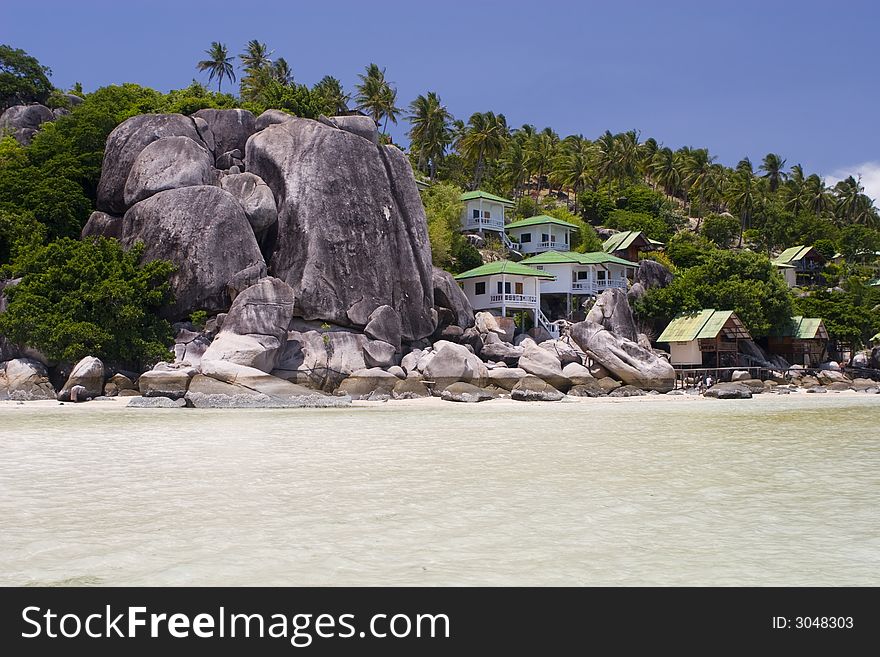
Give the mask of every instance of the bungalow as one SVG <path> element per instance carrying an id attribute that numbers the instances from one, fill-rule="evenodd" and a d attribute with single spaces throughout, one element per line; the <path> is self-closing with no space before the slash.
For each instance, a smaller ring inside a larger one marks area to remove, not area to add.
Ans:
<path id="1" fill-rule="evenodd" d="M 505 260 L 501 260 L 485 264 L 455 276 L 474 310 L 479 311 L 488 311 L 506 318 L 509 311 L 519 312 L 526 311 L 531 314 L 534 326 L 542 326 L 553 334 L 558 336 L 558 330 L 541 312 L 541 292 L 540 281 L 553 279 L 551 275 L 521 264 Z"/>
<path id="2" fill-rule="evenodd" d="M 500 233 L 499 237 L 504 236 L 505 222 L 504 210 L 515 206 L 513 201 L 479 190 L 463 193 L 459 199 L 465 204 L 461 217 L 461 231 L 478 231 L 481 235 L 486 231 Z"/>
<path id="3" fill-rule="evenodd" d="M 801 285 L 814 283 L 826 261 L 825 257 L 812 246 L 798 245 L 785 250 L 772 261 L 776 267 L 783 269 L 787 266 L 795 267 L 795 282 Z M 790 285 L 790 276 L 783 273 Z"/>
<path id="4" fill-rule="evenodd" d="M 656 250 L 663 247 L 664 243 L 650 239 L 641 231 L 621 231 L 610 236 L 603 244 L 603 251 L 618 257 L 634 262 L 638 262 L 640 252 Z"/>
<path id="5" fill-rule="evenodd" d="M 680 315 L 672 320 L 656 341 L 669 343 L 671 364 L 677 366 L 688 365 L 692 366 L 725 367 L 738 365 L 738 340 L 750 340 L 751 336 L 741 321 L 733 311 L 720 311 L 712 309 L 705 309 L 695 313 Z"/>
<path id="6" fill-rule="evenodd" d="M 807 367 L 815 366 L 824 361 L 827 356 L 829 336 L 822 318 L 808 318 L 801 316 L 794 316 L 784 327 L 768 336 L 768 349 L 769 353 L 783 357 L 791 364 L 801 364 Z"/>
<path id="7" fill-rule="evenodd" d="M 570 318 L 573 298 L 595 296 L 609 288 L 618 288 L 626 290 L 628 286 L 627 274 L 628 268 L 634 268 L 636 264 L 602 252 L 584 253 L 551 251 L 547 251 L 526 259 L 519 263 L 553 276 L 550 280 L 542 280 L 540 285 L 544 312 L 551 318 Z"/>
<path id="8" fill-rule="evenodd" d="M 513 243 L 518 244 L 520 253 L 524 254 L 541 253 L 552 250 L 562 250 L 567 251 L 570 247 L 572 234 L 580 228 L 576 225 L 547 215 L 538 215 L 512 222 L 506 226 L 506 231 Z"/>

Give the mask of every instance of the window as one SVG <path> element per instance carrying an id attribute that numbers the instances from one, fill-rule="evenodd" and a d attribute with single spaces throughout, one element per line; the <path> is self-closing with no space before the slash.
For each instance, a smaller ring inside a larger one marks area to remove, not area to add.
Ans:
<path id="1" fill-rule="evenodd" d="M 475 282 L 475 295 L 486 295 L 486 282 Z"/>
<path id="2" fill-rule="evenodd" d="M 491 214 L 490 211 L 484 210 L 483 213 L 483 218 L 485 218 L 487 219 L 491 218 Z"/>
<path id="3" fill-rule="evenodd" d="M 606 271 L 604 270 L 601 270 L 597 271 L 597 279 L 603 282 L 606 278 Z"/>
<path id="4" fill-rule="evenodd" d="M 474 209 L 473 211 L 472 218 L 477 219 L 480 217 L 480 210 L 478 209 Z"/>
<path id="5" fill-rule="evenodd" d="M 542 233 L 542 236 L 541 241 L 544 242 L 548 242 L 550 241 L 550 237 L 549 234 L 546 234 Z"/>
<path id="6" fill-rule="evenodd" d="M 497 285 L 497 293 L 502 295 L 502 292 L 506 294 L 511 294 L 511 282 L 505 282 L 502 288 L 502 282 L 498 280 Z"/>
<path id="7" fill-rule="evenodd" d="M 522 295 L 523 293 L 523 283 L 521 282 L 516 282 L 515 285 L 515 294 Z"/>
<path id="8" fill-rule="evenodd" d="M 523 233 L 520 237 L 520 243 L 530 243 L 532 240 L 532 234 L 530 233 Z"/>
<path id="9" fill-rule="evenodd" d="M 577 276 L 577 280 L 588 280 L 589 278 L 589 271 L 578 271 L 576 272 Z"/>
<path id="10" fill-rule="evenodd" d="M 537 270 L 542 271 L 544 270 L 544 266 L 543 265 L 540 265 L 536 266 L 536 268 Z"/>

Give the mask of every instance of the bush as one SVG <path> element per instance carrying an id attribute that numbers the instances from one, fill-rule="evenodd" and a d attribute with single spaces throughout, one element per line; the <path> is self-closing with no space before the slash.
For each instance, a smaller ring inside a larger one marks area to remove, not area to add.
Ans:
<path id="1" fill-rule="evenodd" d="M 143 250 L 139 245 L 126 253 L 116 241 L 102 238 L 94 241 L 59 240 L 20 256 L 13 266 L 15 275 L 22 275 L 22 282 L 8 290 L 8 309 L 0 317 L 0 332 L 12 342 L 37 348 L 53 361 L 74 362 L 87 355 L 94 355 L 108 362 L 135 368 L 149 366 L 166 357 L 173 336 L 168 322 L 157 317 L 156 311 L 171 298 L 168 276 L 174 271 L 171 263 L 160 261 L 138 264 Z"/>
<path id="2" fill-rule="evenodd" d="M 9 264 L 23 254 L 34 251 L 40 247 L 45 239 L 45 227 L 34 219 L 32 214 L 0 207 L 0 278 L 12 275 L 12 270 Z"/>
<path id="3" fill-rule="evenodd" d="M 682 232 L 673 236 L 666 245 L 665 252 L 671 261 L 679 268 L 688 268 L 701 264 L 706 256 L 713 254 L 718 248 L 700 235 L 689 232 Z"/>
<path id="4" fill-rule="evenodd" d="M 671 236 L 671 231 L 667 225 L 663 220 L 648 214 L 631 212 L 627 210 L 618 210 L 611 211 L 605 224 L 609 227 L 623 231 L 627 230 L 644 232 L 648 238 L 664 242 L 668 241 Z"/>
<path id="5" fill-rule="evenodd" d="M 721 248 L 729 248 L 732 244 L 734 240 L 738 238 L 740 229 L 740 220 L 728 214 L 720 215 L 714 214 L 710 214 L 705 217 L 702 223 L 700 230 L 701 235 Z"/>
<path id="6" fill-rule="evenodd" d="M 643 185 L 634 185 L 623 190 L 617 200 L 616 204 L 617 208 L 637 213 L 648 214 L 658 218 L 662 217 L 663 211 L 667 208 L 668 204 L 663 194 Z"/>
<path id="7" fill-rule="evenodd" d="M 577 200 L 581 215 L 587 222 L 593 225 L 604 225 L 606 222 L 610 213 L 615 209 L 615 205 L 609 198 L 607 194 L 594 191 L 587 190 L 578 195 Z"/>
<path id="8" fill-rule="evenodd" d="M 48 78 L 51 73 L 50 69 L 40 64 L 37 59 L 29 55 L 23 49 L 16 49 L 6 45 L 0 45 L 0 113 L 9 106 L 34 102 L 45 102 L 54 88 Z"/>

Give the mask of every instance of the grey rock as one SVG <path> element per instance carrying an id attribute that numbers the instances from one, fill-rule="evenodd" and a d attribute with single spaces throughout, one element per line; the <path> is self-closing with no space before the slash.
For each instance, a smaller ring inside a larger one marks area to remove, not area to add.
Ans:
<path id="1" fill-rule="evenodd" d="M 205 146 L 186 136 L 172 136 L 159 139 L 149 144 L 141 151 L 133 162 L 124 186 L 124 203 L 129 207 L 159 192 L 178 188 L 202 185 L 215 185 L 216 181 L 210 156 Z"/>
<path id="2" fill-rule="evenodd" d="M 559 390 L 545 381 L 535 376 L 526 376 L 517 383 L 511 391 L 511 399 L 519 401 L 559 401 L 563 399 L 565 395 Z"/>
<path id="3" fill-rule="evenodd" d="M 470 327 L 464 330 L 458 341 L 460 344 L 469 346 L 475 355 L 481 355 L 482 350 L 484 343 L 480 334 L 474 327 Z"/>
<path id="4" fill-rule="evenodd" d="M 128 209 L 124 199 L 124 189 L 132 166 L 140 153 L 151 143 L 164 137 L 175 136 L 189 137 L 197 143 L 204 145 L 192 119 L 180 114 L 141 114 L 128 119 L 115 128 L 108 137 L 105 148 L 100 180 L 97 191 L 97 209 L 112 214 L 121 215 Z"/>
<path id="5" fill-rule="evenodd" d="M 451 384 L 443 390 L 440 396 L 442 400 L 447 401 L 469 403 L 476 403 L 495 399 L 496 395 L 489 391 L 471 384 L 463 382 L 456 382 Z"/>
<path id="6" fill-rule="evenodd" d="M 256 234 L 261 234 L 276 223 L 278 215 L 274 196 L 270 188 L 260 177 L 250 173 L 242 173 L 224 176 L 220 181 L 221 188 L 229 192 L 239 200 L 253 229 Z"/>
<path id="7" fill-rule="evenodd" d="M 45 400 L 56 398 L 56 393 L 49 379 L 47 368 L 44 364 L 30 358 L 18 358 L 0 363 L 0 399 L 11 399 L 17 401 Z"/>
<path id="8" fill-rule="evenodd" d="M 400 365 L 403 370 L 407 373 L 417 370 L 417 364 L 422 356 L 426 353 L 425 350 L 419 349 L 414 349 L 402 357 Z"/>
<path id="9" fill-rule="evenodd" d="M 553 337 L 547 330 L 540 326 L 529 329 L 526 335 L 537 343 L 539 344 L 549 340 L 553 339 Z"/>
<path id="10" fill-rule="evenodd" d="M 102 395 L 104 387 L 105 371 L 103 362 L 97 358 L 89 356 L 80 360 L 74 367 L 65 384 L 59 392 L 57 398 L 61 401 L 71 400 L 71 389 L 75 386 L 82 386 L 87 397 L 96 397 Z"/>
<path id="11" fill-rule="evenodd" d="M 268 277 L 242 291 L 235 299 L 224 322 L 222 329 L 203 355 L 202 360 L 221 360 L 258 369 L 269 374 L 276 367 L 287 342 L 287 329 L 293 314 L 294 300 L 293 289 L 278 278 Z"/>
<path id="12" fill-rule="evenodd" d="M 205 120 L 210 129 L 214 139 L 214 147 L 212 151 L 215 156 L 238 149 L 242 153 L 246 153 L 246 144 L 249 137 L 256 132 L 256 121 L 254 115 L 247 110 L 239 109 L 202 109 L 193 113 L 192 116 Z"/>
<path id="13" fill-rule="evenodd" d="M 488 382 L 507 391 L 511 391 L 521 379 L 529 376 L 525 370 L 518 368 L 505 367 L 503 368 L 494 368 L 488 371 Z"/>
<path id="14" fill-rule="evenodd" d="M 122 218 L 99 211 L 95 211 L 90 216 L 87 222 L 81 232 L 81 238 L 85 240 L 90 237 L 101 237 L 117 239 L 120 237 L 122 226 Z"/>
<path id="15" fill-rule="evenodd" d="M 870 363 L 870 367 L 876 369 L 880 369 L 880 345 L 874 346 L 871 350 Z"/>
<path id="16" fill-rule="evenodd" d="M 570 363 L 582 364 L 584 362 L 585 354 L 569 336 L 564 338 L 547 340 L 539 343 L 539 347 L 553 353 L 557 358 L 563 368 Z"/>
<path id="17" fill-rule="evenodd" d="M 851 363 L 851 367 L 864 368 L 869 367 L 870 359 L 870 352 L 866 351 L 856 353 L 852 358 Z"/>
<path id="18" fill-rule="evenodd" d="M 464 331 L 461 327 L 451 324 L 442 328 L 439 333 L 439 339 L 455 342 L 460 342 Z"/>
<path id="19" fill-rule="evenodd" d="M 242 388 L 242 394 L 258 393 L 284 400 L 317 394 L 315 390 L 291 382 L 264 372 L 258 369 L 224 361 L 203 359 L 200 368 L 201 374 L 221 382 Z M 206 392 L 202 388 L 196 392 Z"/>
<path id="20" fill-rule="evenodd" d="M 616 377 L 625 383 L 642 389 L 663 392 L 673 389 L 675 380 L 675 372 L 669 362 L 635 343 L 612 333 L 593 322 L 586 321 L 575 324 L 572 328 L 572 336 L 577 344 Z"/>
<path id="21" fill-rule="evenodd" d="M 817 378 L 820 384 L 825 386 L 840 382 L 843 383 L 850 384 L 851 380 L 842 372 L 833 370 L 822 370 L 817 374 Z"/>
<path id="22" fill-rule="evenodd" d="M 283 399 L 259 393 L 253 394 L 237 394 L 233 395 L 221 394 L 209 394 L 189 391 L 186 396 L 186 402 L 196 408 L 218 409 L 227 408 L 235 409 L 246 408 L 322 408 L 345 407 L 351 405 L 351 398 L 346 396 L 333 397 L 314 393 Z"/>
<path id="23" fill-rule="evenodd" d="M 378 134 L 378 128 L 372 118 L 364 116 L 353 115 L 351 116 L 336 116 L 331 119 L 340 129 L 359 136 L 370 142 L 374 145 L 378 145 L 379 141 Z"/>
<path id="24" fill-rule="evenodd" d="M 481 358 L 497 362 L 503 362 L 510 367 L 516 367 L 524 352 L 523 347 L 516 347 L 509 343 L 503 341 L 494 333 L 488 333 L 480 353 Z"/>
<path id="25" fill-rule="evenodd" d="M 483 362 L 464 346 L 445 341 L 439 341 L 434 345 L 435 351 L 431 353 L 431 357 L 424 366 L 419 365 L 419 369 L 423 372 L 425 379 L 435 381 L 434 390 L 442 390 L 456 382 L 464 382 L 480 387 L 485 386 L 488 380 L 488 370 Z"/>
<path id="26" fill-rule="evenodd" d="M 369 337 L 393 345 L 396 350 L 399 350 L 401 345 L 401 327 L 402 325 L 400 316 L 395 309 L 388 305 L 383 305 L 376 308 L 369 316 L 368 321 L 364 329 L 364 333 Z"/>
<path id="27" fill-rule="evenodd" d="M 622 383 L 610 377 L 607 376 L 602 378 L 597 379 L 597 386 L 607 394 L 621 387 Z"/>
<path id="28" fill-rule="evenodd" d="M 302 331 L 289 331 L 285 348 L 275 369 L 272 373 L 276 376 L 321 390 L 332 391 L 340 385 L 341 381 L 353 373 L 367 368 L 364 355 L 364 349 L 369 339 L 363 334 L 348 331 L 330 330 L 306 330 Z"/>
<path id="29" fill-rule="evenodd" d="M 364 362 L 368 368 L 373 367 L 388 368 L 395 364 L 396 360 L 395 355 L 396 350 L 394 346 L 386 342 L 379 340 L 370 340 L 363 346 L 364 358 Z"/>
<path id="30" fill-rule="evenodd" d="M 395 366 L 388 367 L 387 371 L 400 379 L 406 379 L 407 375 L 404 369 L 397 365 L 393 365 Z"/>
<path id="31" fill-rule="evenodd" d="M 437 267 L 432 267 L 433 302 L 435 306 L 450 310 L 454 317 L 452 323 L 464 329 L 474 326 L 474 311 L 466 295 L 450 273 Z"/>
<path id="32" fill-rule="evenodd" d="M 632 342 L 637 342 L 637 332 L 631 309 L 625 291 L 618 288 L 609 288 L 600 294 L 595 303 L 586 316 L 586 321 L 598 324 L 615 335 Z"/>
<path id="33" fill-rule="evenodd" d="M 599 386 L 598 381 L 594 380 L 592 383 L 575 385 L 570 388 L 567 393 L 569 396 L 576 397 L 588 397 L 593 398 L 606 396 L 608 393 L 603 388 Z"/>
<path id="34" fill-rule="evenodd" d="M 161 396 L 155 397 L 133 397 L 128 403 L 126 408 L 184 408 L 186 404 L 185 398 L 172 398 Z"/>
<path id="35" fill-rule="evenodd" d="M 639 266 L 636 271 L 635 282 L 642 285 L 645 290 L 667 287 L 672 281 L 674 277 L 672 273 L 663 265 L 655 261 L 644 259 L 639 262 Z"/>
<path id="36" fill-rule="evenodd" d="M 275 109 L 267 109 L 255 119 L 255 125 L 256 131 L 261 131 L 271 125 L 285 122 L 295 117 L 281 110 Z"/>
<path id="37" fill-rule="evenodd" d="M 93 397 L 89 395 L 85 387 L 81 385 L 74 385 L 66 392 L 66 398 L 62 401 L 69 401 L 75 403 L 79 403 L 87 401 L 93 398 Z"/>
<path id="38" fill-rule="evenodd" d="M 489 333 L 494 333 L 500 338 L 502 342 L 512 342 L 514 337 L 515 325 L 512 318 L 502 317 L 498 317 L 488 312 L 483 311 L 475 314 L 475 327 L 481 335 L 485 335 Z"/>
<path id="39" fill-rule="evenodd" d="M 749 387 L 739 383 L 733 382 L 728 383 L 720 383 L 713 386 L 703 393 L 704 397 L 720 399 L 748 399 L 752 398 L 752 393 Z"/>
<path id="40" fill-rule="evenodd" d="M 596 384 L 596 379 L 592 375 L 587 367 L 575 362 L 566 364 L 562 369 L 562 375 L 569 381 L 572 386 L 591 386 Z"/>
<path id="41" fill-rule="evenodd" d="M 183 369 L 171 370 L 155 369 L 140 375 L 137 382 L 140 393 L 145 397 L 167 397 L 173 399 L 179 399 L 185 396 L 190 381 L 195 374 L 195 370 Z"/>
<path id="42" fill-rule="evenodd" d="M 628 397 L 643 396 L 647 394 L 645 391 L 630 385 L 626 385 L 615 389 L 608 394 L 609 397 Z"/>
<path id="43" fill-rule="evenodd" d="M 28 146 L 43 123 L 53 121 L 57 118 L 50 109 L 40 104 L 10 106 L 0 116 L 0 136 L 7 134 L 12 136 L 23 146 Z"/>
<path id="44" fill-rule="evenodd" d="M 256 284 L 267 276 L 267 269 L 264 262 L 260 261 L 244 268 L 236 273 L 227 281 L 226 288 L 230 301 L 234 302 L 238 295 L 244 290 Z"/>
<path id="45" fill-rule="evenodd" d="M 434 333 L 432 271 L 425 213 L 407 157 L 395 147 L 376 147 L 368 141 L 309 119 L 294 118 L 284 123 L 271 125 L 250 138 L 246 154 L 246 169 L 260 176 L 271 188 L 279 204 L 278 236 L 269 269 L 295 289 L 299 314 L 307 320 L 323 320 L 345 326 L 365 327 L 372 312 L 381 305 L 391 305 L 401 317 L 403 340 L 410 341 L 426 337 Z"/>
<path id="46" fill-rule="evenodd" d="M 560 391 L 566 391 L 572 383 L 563 375 L 560 362 L 554 353 L 540 347 L 528 345 L 524 350 L 519 362 L 519 367 L 529 373 L 538 377 Z"/>
<path id="47" fill-rule="evenodd" d="M 369 368 L 354 372 L 341 382 L 337 390 L 337 394 L 345 394 L 354 399 L 367 399 L 378 396 L 390 397 L 394 388 L 401 381 L 397 377 L 379 368 Z"/>
<path id="48" fill-rule="evenodd" d="M 215 143 L 213 134 L 207 122 L 202 117 L 192 117 L 197 131 L 209 151 L 213 153 L 215 149 Z"/>
<path id="49" fill-rule="evenodd" d="M 238 201 L 228 192 L 213 186 L 195 186 L 161 192 L 133 206 L 124 216 L 120 242 L 128 248 L 141 240 L 145 245 L 143 260 L 148 261 L 160 259 L 170 260 L 177 268 L 169 280 L 176 300 L 161 312 L 165 317 L 182 318 L 196 310 L 221 311 L 229 307 L 227 283 L 233 275 L 250 266 L 262 262 L 262 255 L 244 211 Z"/>
<path id="50" fill-rule="evenodd" d="M 743 381 L 751 378 L 751 374 L 747 371 L 743 370 L 735 370 L 731 375 L 731 381 L 736 382 Z"/>
<path id="51" fill-rule="evenodd" d="M 419 378 L 408 378 L 403 380 L 399 380 L 394 386 L 391 393 L 392 399 L 413 399 L 431 397 L 431 392 Z"/>
<path id="52" fill-rule="evenodd" d="M 824 394 L 828 392 L 826 388 L 821 386 L 813 386 L 815 387 L 811 387 L 806 390 L 807 393 Z"/>

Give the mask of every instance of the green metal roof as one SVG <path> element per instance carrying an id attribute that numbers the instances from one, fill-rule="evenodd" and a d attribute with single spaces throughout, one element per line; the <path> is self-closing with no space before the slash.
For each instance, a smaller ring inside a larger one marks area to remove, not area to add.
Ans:
<path id="1" fill-rule="evenodd" d="M 506 260 L 501 260 L 482 265 L 478 267 L 454 276 L 456 280 L 461 280 L 478 277 L 503 274 L 507 274 L 519 276 L 528 276 L 549 279 L 553 279 L 553 276 L 524 265 L 520 263 L 516 263 Z"/>
<path id="2" fill-rule="evenodd" d="M 515 205 L 514 201 L 480 190 L 474 190 L 476 191 L 466 192 L 460 195 L 460 200 L 465 201 L 482 198 L 491 201 L 511 206 Z"/>
<path id="3" fill-rule="evenodd" d="M 663 244 L 662 242 L 656 242 L 650 239 L 641 231 L 623 231 L 610 236 L 603 244 L 603 250 L 610 253 L 619 250 L 628 249 L 640 236 L 648 245 L 659 246 Z"/>
<path id="4" fill-rule="evenodd" d="M 578 229 L 579 227 L 573 224 L 548 215 L 538 215 L 531 217 L 515 221 L 514 221 L 505 226 L 505 230 L 520 228 L 538 225 L 551 224 L 573 229 Z"/>
<path id="5" fill-rule="evenodd" d="M 828 339 L 828 335 L 821 318 L 808 318 L 801 316 L 793 316 L 790 321 L 780 330 L 775 333 L 776 335 L 798 339 Z"/>
<path id="6" fill-rule="evenodd" d="M 519 264 L 530 265 L 561 264 L 580 264 L 584 265 L 597 264 L 618 264 L 629 267 L 634 267 L 638 266 L 637 264 L 604 252 L 579 253 L 570 251 L 561 252 L 552 250 L 521 260 Z"/>
<path id="7" fill-rule="evenodd" d="M 798 245 L 785 250 L 778 256 L 772 262 L 778 266 L 788 264 L 801 260 L 813 247 L 802 245 Z"/>
<path id="8" fill-rule="evenodd" d="M 661 335 L 657 338 L 657 342 L 686 342 L 697 339 L 715 339 L 733 315 L 737 324 L 741 324 L 731 310 L 721 311 L 710 309 L 705 309 L 695 313 L 680 315 L 671 321 Z M 742 333 L 748 335 L 743 326 Z"/>

